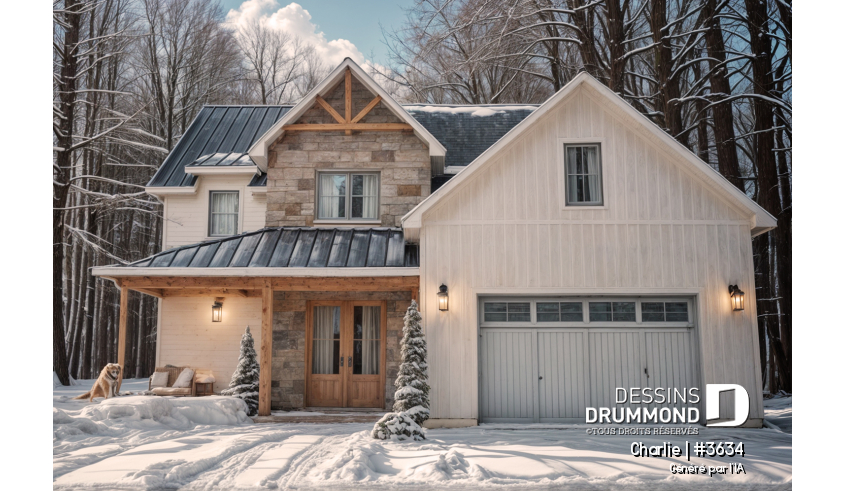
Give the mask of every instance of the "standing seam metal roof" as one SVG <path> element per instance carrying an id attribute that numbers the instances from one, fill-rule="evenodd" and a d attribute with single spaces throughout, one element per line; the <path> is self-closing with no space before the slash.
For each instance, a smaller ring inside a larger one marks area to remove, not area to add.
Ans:
<path id="1" fill-rule="evenodd" d="M 187 165 L 253 165 L 246 153 L 252 144 L 289 110 L 292 106 L 205 106 L 199 112 L 149 183 L 148 187 L 163 187 L 194 186 L 197 177 L 184 171 Z"/>
<path id="2" fill-rule="evenodd" d="M 301 227 L 269 227 L 260 230 L 179 247 L 162 252 L 125 266 L 129 268 L 160 267 L 222 268 L 233 267 L 272 267 L 276 268 L 293 267 L 419 267 L 419 254 L 417 245 L 406 244 L 402 230 L 397 228 L 323 228 Z"/>
<path id="3" fill-rule="evenodd" d="M 167 187 L 194 186 L 197 176 L 185 172 L 186 167 L 235 166 L 254 165 L 247 153 L 252 144 L 293 106 L 204 106 L 149 183 L 148 187 Z M 402 106 L 447 149 L 445 161 L 447 166 L 466 166 L 536 109 L 537 105 L 435 105 L 412 104 Z M 248 186 L 266 186 L 266 175 L 256 175 Z"/>

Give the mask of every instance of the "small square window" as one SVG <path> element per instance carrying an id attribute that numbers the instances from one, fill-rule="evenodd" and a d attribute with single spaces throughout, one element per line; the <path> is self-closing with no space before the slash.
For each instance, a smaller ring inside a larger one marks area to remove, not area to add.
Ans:
<path id="1" fill-rule="evenodd" d="M 601 162 L 600 147 L 597 143 L 587 145 L 565 145 L 565 164 L 566 182 L 565 186 L 566 204 L 574 206 L 587 206 L 592 205 L 599 206 L 603 204 Z"/>
<path id="2" fill-rule="evenodd" d="M 209 202 L 209 236 L 226 236 L 238 234 L 238 216 L 239 194 L 237 191 L 210 191 Z"/>
<path id="3" fill-rule="evenodd" d="M 325 220 L 377 220 L 379 216 L 379 176 L 375 173 L 318 173 L 317 203 L 317 218 Z"/>

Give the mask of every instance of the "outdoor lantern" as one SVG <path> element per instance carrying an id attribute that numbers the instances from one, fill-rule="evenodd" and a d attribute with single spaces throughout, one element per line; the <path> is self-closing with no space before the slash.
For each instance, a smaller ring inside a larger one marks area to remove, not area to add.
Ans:
<path id="1" fill-rule="evenodd" d="M 441 284 L 439 288 L 439 292 L 437 293 L 439 310 L 442 311 L 448 311 L 448 293 L 446 285 Z"/>
<path id="2" fill-rule="evenodd" d="M 736 285 L 729 285 L 729 294 L 730 292 L 732 306 L 734 311 L 744 311 L 744 292 Z"/>
<path id="3" fill-rule="evenodd" d="M 212 309 L 212 322 L 222 322 L 222 308 L 223 306 L 222 299 L 217 298 L 213 304 Z"/>

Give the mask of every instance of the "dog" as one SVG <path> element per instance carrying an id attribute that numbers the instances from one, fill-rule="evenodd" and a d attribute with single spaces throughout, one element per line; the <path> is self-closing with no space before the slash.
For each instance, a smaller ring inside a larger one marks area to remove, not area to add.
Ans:
<path id="1" fill-rule="evenodd" d="M 119 393 L 121 382 L 121 376 L 122 368 L 119 364 L 113 363 L 108 363 L 102 370 L 98 378 L 94 384 L 91 390 L 73 399 L 83 399 L 88 398 L 91 403 L 95 397 L 102 397 L 106 399 L 110 397 L 116 397 Z"/>

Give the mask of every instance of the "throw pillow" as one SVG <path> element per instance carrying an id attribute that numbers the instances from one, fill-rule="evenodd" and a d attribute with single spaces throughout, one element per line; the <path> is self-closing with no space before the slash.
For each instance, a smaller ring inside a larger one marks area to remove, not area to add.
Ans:
<path id="1" fill-rule="evenodd" d="M 193 369 L 189 368 L 185 368 L 179 375 L 176 380 L 171 387 L 178 388 L 191 388 L 191 384 L 193 377 L 194 373 Z"/>

